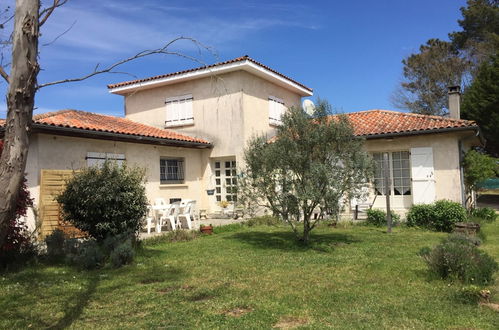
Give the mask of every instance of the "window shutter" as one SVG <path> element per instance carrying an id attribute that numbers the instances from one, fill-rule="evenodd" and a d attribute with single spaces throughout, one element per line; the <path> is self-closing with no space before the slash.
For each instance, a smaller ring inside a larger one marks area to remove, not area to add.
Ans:
<path id="1" fill-rule="evenodd" d="M 413 189 L 413 204 L 425 204 L 434 202 L 436 198 L 435 183 L 433 160 L 433 152 L 431 147 L 422 147 L 420 148 L 411 148 L 410 156 L 411 160 L 412 187 Z"/>

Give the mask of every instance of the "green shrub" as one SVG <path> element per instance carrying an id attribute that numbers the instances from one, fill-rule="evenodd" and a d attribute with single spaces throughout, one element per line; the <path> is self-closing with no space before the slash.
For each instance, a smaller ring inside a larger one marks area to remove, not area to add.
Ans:
<path id="1" fill-rule="evenodd" d="M 72 249 L 72 252 L 67 253 L 66 257 L 66 261 L 70 264 L 87 270 L 96 269 L 100 268 L 104 266 L 107 258 L 106 254 L 103 252 L 101 247 L 95 240 L 91 239 L 79 243 L 75 243 L 75 249 Z"/>
<path id="2" fill-rule="evenodd" d="M 81 230 L 86 232 L 100 242 L 109 236 L 116 236 L 122 233 L 127 232 L 137 234 L 141 226 L 141 221 L 147 211 L 147 201 L 144 184 L 144 171 L 136 168 L 128 168 L 124 165 L 120 167 L 116 163 L 106 162 L 101 168 L 91 167 L 75 174 L 68 182 L 65 191 L 56 199 L 62 206 L 64 220 L 68 221 Z"/>
<path id="3" fill-rule="evenodd" d="M 456 222 L 463 222 L 467 221 L 467 216 L 465 208 L 461 204 L 446 200 L 439 200 L 432 204 L 418 204 L 412 206 L 407 215 L 407 226 L 416 226 L 436 231 L 451 232 L 453 229 Z"/>
<path id="4" fill-rule="evenodd" d="M 386 218 L 387 214 L 383 210 L 377 209 L 369 209 L 367 212 L 367 219 L 366 221 L 368 224 L 380 227 L 388 225 L 387 224 L 387 220 Z M 392 211 L 391 210 L 392 220 L 392 224 L 395 225 L 400 221 L 400 216 Z"/>
<path id="5" fill-rule="evenodd" d="M 64 232 L 59 229 L 55 229 L 50 235 L 46 236 L 45 241 L 47 248 L 47 257 L 52 261 L 57 261 L 63 258 L 65 254 L 64 250 L 66 238 Z"/>
<path id="6" fill-rule="evenodd" d="M 494 222 L 498 217 L 498 215 L 494 209 L 487 207 L 483 207 L 485 208 L 476 208 L 472 210 L 471 215 L 475 217 L 479 218 L 485 221 L 486 222 Z"/>
<path id="7" fill-rule="evenodd" d="M 456 222 L 466 222 L 467 216 L 465 208 L 459 203 L 446 200 L 440 200 L 435 202 L 433 210 L 433 228 L 438 231 L 448 232 L 452 231 Z"/>
<path id="8" fill-rule="evenodd" d="M 433 228 L 433 223 L 432 225 L 433 220 L 434 204 L 417 204 L 412 206 L 407 214 L 407 220 L 406 224 L 412 227 Z"/>
<path id="9" fill-rule="evenodd" d="M 467 285 L 458 290 L 455 295 L 456 300 L 462 303 L 469 304 L 475 304 L 477 303 L 482 299 L 481 288 L 475 285 Z"/>
<path id="10" fill-rule="evenodd" d="M 268 226 L 277 226 L 282 224 L 282 222 L 279 218 L 269 215 L 263 215 L 265 216 L 260 216 L 252 218 L 246 221 L 245 224 L 248 226 L 261 226 L 259 225 Z"/>
<path id="11" fill-rule="evenodd" d="M 498 265 L 493 258 L 486 253 L 478 249 L 477 244 L 477 239 L 459 234 L 451 234 L 440 244 L 433 249 L 422 253 L 423 258 L 427 264 L 431 272 L 444 279 L 459 280 L 465 283 L 483 285 L 491 283 L 494 272 L 498 270 Z"/>
<path id="12" fill-rule="evenodd" d="M 110 262 L 113 267 L 118 268 L 124 265 L 129 264 L 133 261 L 134 255 L 135 255 L 131 240 L 126 240 L 115 247 L 112 251 L 110 255 Z"/>

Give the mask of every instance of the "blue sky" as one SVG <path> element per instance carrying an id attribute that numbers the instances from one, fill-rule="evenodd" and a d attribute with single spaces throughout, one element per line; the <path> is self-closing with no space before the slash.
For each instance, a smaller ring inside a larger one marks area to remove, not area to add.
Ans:
<path id="1" fill-rule="evenodd" d="M 216 56 L 209 52 L 198 53 L 196 48 L 186 42 L 177 43 L 172 49 L 197 57 L 204 63 L 223 61 L 246 54 L 314 89 L 314 97 L 326 98 L 338 111 L 347 112 L 376 108 L 397 110 L 390 104 L 390 97 L 401 78 L 401 59 L 418 50 L 418 46 L 430 38 L 447 39 L 447 33 L 459 29 L 457 21 L 461 16 L 459 8 L 465 5 L 465 0 L 436 0 L 282 1 L 231 1 L 89 0 L 83 1 L 71 0 L 63 7 L 58 9 L 42 29 L 40 64 L 42 68 L 39 78 L 40 83 L 83 75 L 93 70 L 97 63 L 104 66 L 145 49 L 157 48 L 177 36 L 190 36 L 215 49 Z M 106 84 L 198 67 L 199 63 L 172 56 L 156 56 L 130 63 L 118 69 L 134 75 L 107 74 L 82 82 L 42 88 L 37 96 L 35 113 L 71 108 L 115 115 L 123 115 L 123 98 L 107 92 Z M 47 46 L 42 45 L 50 42 L 73 24 L 72 29 Z M 0 117 L 5 117 L 5 103 L 0 103 Z M 2 82 L 0 86 L 1 92 L 5 93 L 6 84 Z"/>

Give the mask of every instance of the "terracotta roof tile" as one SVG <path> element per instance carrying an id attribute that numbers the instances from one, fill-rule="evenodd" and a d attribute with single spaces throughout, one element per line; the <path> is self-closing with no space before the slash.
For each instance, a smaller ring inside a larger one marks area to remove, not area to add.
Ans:
<path id="1" fill-rule="evenodd" d="M 312 89 L 269 67 L 251 58 L 247 55 L 240 57 L 226 61 L 217 63 L 210 65 L 195 68 L 156 76 L 140 79 L 122 82 L 114 84 L 110 84 L 107 86 L 110 90 L 116 88 L 154 80 L 170 77 L 183 74 L 216 67 L 233 63 L 240 62 L 247 60 L 276 74 L 312 92 Z"/>
<path id="2" fill-rule="evenodd" d="M 174 132 L 170 130 L 162 129 L 142 124 L 123 118 L 70 109 L 36 115 L 32 118 L 35 124 L 60 127 L 73 128 L 91 131 L 95 131 L 115 133 L 128 135 L 148 137 L 176 141 L 181 141 L 198 143 L 203 144 L 210 144 L 206 140 L 192 137 Z"/>
<path id="3" fill-rule="evenodd" d="M 349 113 L 346 114 L 350 120 L 354 128 L 356 135 L 369 137 L 383 134 L 416 132 L 420 131 L 437 130 L 453 128 L 478 127 L 478 125 L 473 121 L 437 116 L 423 115 L 417 114 L 375 109 L 371 110 Z"/>

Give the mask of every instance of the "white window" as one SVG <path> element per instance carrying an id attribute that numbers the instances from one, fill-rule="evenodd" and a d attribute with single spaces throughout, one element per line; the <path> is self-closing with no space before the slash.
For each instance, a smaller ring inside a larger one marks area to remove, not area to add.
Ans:
<path id="1" fill-rule="evenodd" d="M 181 126 L 189 125 L 194 123 L 193 112 L 193 99 L 192 95 L 186 95 L 182 96 L 176 97 L 166 99 L 166 118 L 165 125 L 166 127 Z"/>
<path id="2" fill-rule="evenodd" d="M 237 168 L 235 160 L 220 160 L 214 162 L 216 201 L 219 202 L 224 201 L 233 202 L 237 202 Z"/>
<path id="3" fill-rule="evenodd" d="M 87 166 L 91 167 L 92 166 L 97 166 L 99 167 L 103 165 L 106 160 L 109 161 L 115 161 L 120 167 L 126 159 L 124 154 L 105 153 L 89 152 L 88 151 L 86 158 L 87 162 Z"/>
<path id="4" fill-rule="evenodd" d="M 270 125 L 279 125 L 283 124 L 281 118 L 284 113 L 286 110 L 286 108 L 283 100 L 272 96 L 269 96 L 269 121 Z"/>
<path id="5" fill-rule="evenodd" d="M 410 155 L 408 151 L 400 151 L 398 152 L 393 152 L 389 153 L 390 174 L 391 184 L 391 194 L 396 196 L 411 195 L 411 178 Z M 385 195 L 384 165 L 383 153 L 374 153 L 373 156 L 375 163 L 375 168 L 374 183 L 376 195 Z"/>
<path id="6" fill-rule="evenodd" d="M 184 183 L 184 159 L 162 158 L 160 160 L 160 184 L 167 184 Z"/>

